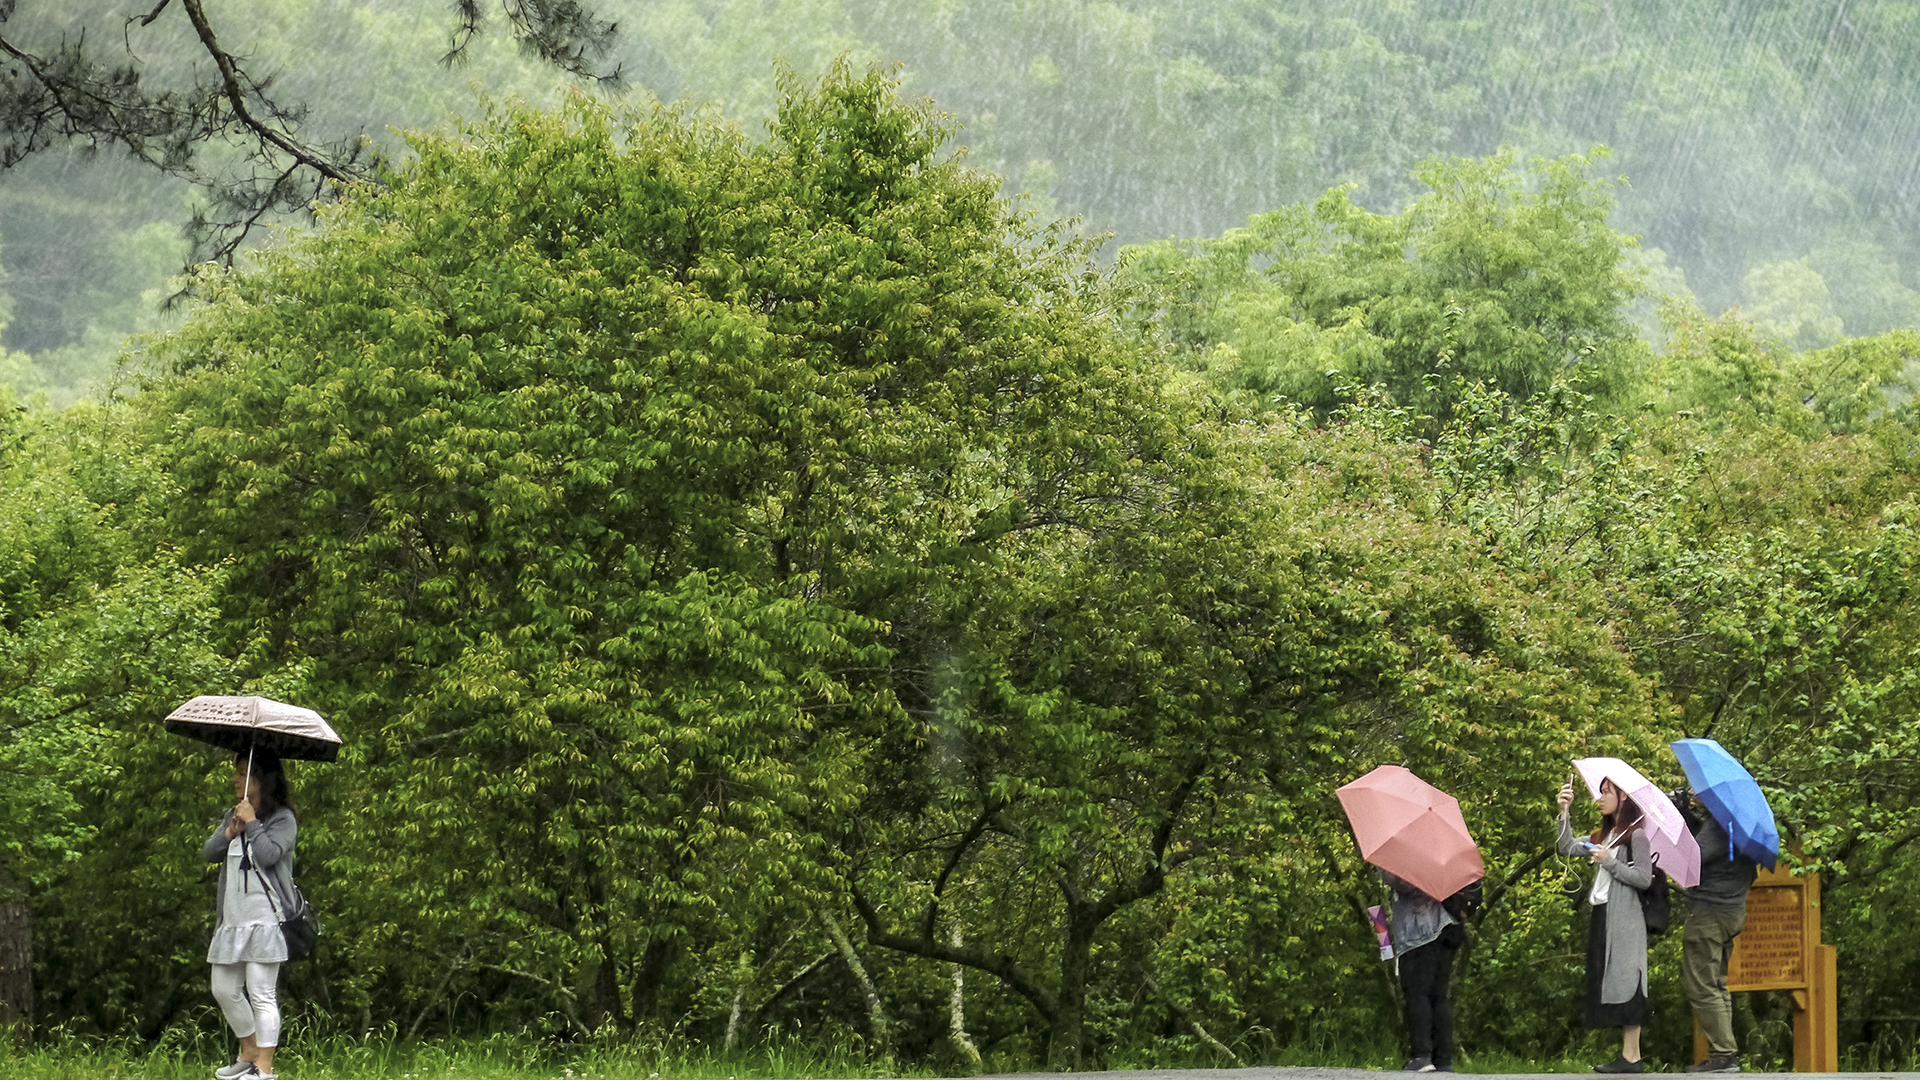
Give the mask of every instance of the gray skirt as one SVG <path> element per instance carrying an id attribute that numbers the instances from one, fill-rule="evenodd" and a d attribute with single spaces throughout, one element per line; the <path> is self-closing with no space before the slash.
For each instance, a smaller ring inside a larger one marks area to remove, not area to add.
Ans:
<path id="1" fill-rule="evenodd" d="M 1586 1027 L 1595 1029 L 1645 1025 L 1650 1014 L 1644 987 L 1637 987 L 1632 998 L 1623 1002 L 1606 1002 L 1602 1000 L 1602 989 L 1607 957 L 1606 923 L 1608 905 L 1600 904 L 1591 908 L 1585 989 L 1584 1023 Z"/>

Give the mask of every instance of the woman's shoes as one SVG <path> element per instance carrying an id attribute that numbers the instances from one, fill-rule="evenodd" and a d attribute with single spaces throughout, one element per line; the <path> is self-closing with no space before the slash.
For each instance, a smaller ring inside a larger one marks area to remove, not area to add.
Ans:
<path id="1" fill-rule="evenodd" d="M 216 1069 L 213 1075 L 219 1080 L 238 1080 L 256 1069 L 253 1062 L 243 1059 L 237 1059 L 233 1063 Z"/>
<path id="2" fill-rule="evenodd" d="M 1644 1071 L 1644 1065 L 1643 1060 L 1627 1061 L 1622 1054 L 1609 1062 L 1594 1067 L 1594 1071 L 1598 1073 L 1614 1074 L 1619 1073 L 1640 1073 Z"/>

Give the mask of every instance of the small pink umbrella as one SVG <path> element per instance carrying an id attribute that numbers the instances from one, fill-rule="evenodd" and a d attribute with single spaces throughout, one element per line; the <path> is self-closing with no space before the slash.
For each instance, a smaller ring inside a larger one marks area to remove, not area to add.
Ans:
<path id="1" fill-rule="evenodd" d="M 1336 790 L 1366 861 L 1399 877 L 1435 899 L 1444 899 L 1484 874 L 1483 859 L 1466 826 L 1456 799 L 1399 766 L 1385 765 Z"/>
<path id="2" fill-rule="evenodd" d="M 1699 882 L 1701 854 L 1694 836 L 1683 827 L 1676 838 L 1670 838 L 1665 833 L 1649 832 L 1650 850 L 1655 859 L 1657 867 L 1665 871 L 1674 883 L 1684 888 L 1694 888 Z"/>
<path id="3" fill-rule="evenodd" d="M 1599 798 L 1601 781 L 1608 780 L 1639 807 L 1644 815 L 1651 851 L 1656 858 L 1658 867 L 1684 889 L 1698 885 L 1700 869 L 1700 853 L 1696 842 L 1679 811 L 1659 788 L 1636 769 L 1621 759 L 1609 757 L 1590 757 L 1575 760 L 1573 764 L 1594 798 Z"/>

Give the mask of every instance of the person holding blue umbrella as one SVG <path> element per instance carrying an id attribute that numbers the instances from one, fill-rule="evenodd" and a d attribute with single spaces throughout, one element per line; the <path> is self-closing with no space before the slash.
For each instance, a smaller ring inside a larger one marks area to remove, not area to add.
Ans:
<path id="1" fill-rule="evenodd" d="M 1675 800 L 1689 820 L 1702 856 L 1699 883 L 1688 892 L 1690 902 L 1682 937 L 1683 983 L 1689 1003 L 1708 1041 L 1709 1057 L 1686 1068 L 1690 1072 L 1740 1072 L 1737 1043 L 1732 1024 L 1732 1001 L 1726 982 L 1733 939 L 1744 929 L 1747 896 L 1762 861 L 1771 867 L 1777 861 L 1778 833 L 1770 808 L 1753 777 L 1713 739 L 1684 739 L 1670 744 L 1688 776 L 1692 797 Z"/>

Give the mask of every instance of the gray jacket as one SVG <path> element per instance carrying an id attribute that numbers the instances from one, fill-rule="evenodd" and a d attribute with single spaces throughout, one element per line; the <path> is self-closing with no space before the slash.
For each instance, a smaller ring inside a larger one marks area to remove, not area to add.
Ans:
<path id="1" fill-rule="evenodd" d="M 1642 892 L 1652 884 L 1650 842 L 1644 829 L 1635 829 L 1630 836 L 1628 859 L 1620 859 L 1610 851 L 1598 872 L 1611 874 L 1614 879 L 1605 908 L 1607 954 L 1601 984 L 1602 1003 L 1619 1003 L 1631 1000 L 1636 992 L 1647 990 L 1647 937 L 1641 901 Z M 1586 849 L 1576 842 L 1566 813 L 1558 818 L 1558 849 L 1562 854 L 1587 857 Z"/>
<path id="2" fill-rule="evenodd" d="M 298 824 L 293 811 L 283 807 L 264 820 L 257 819 L 245 827 L 243 834 L 254 872 L 247 875 L 257 882 L 263 876 L 272 887 L 276 910 L 283 922 L 297 912 L 299 902 L 293 880 L 293 859 Z M 207 861 L 222 864 L 216 895 L 216 927 L 224 916 L 220 906 L 226 890 L 226 862 L 230 841 L 225 831 L 233 815 L 230 809 L 207 841 L 204 850 Z"/>

